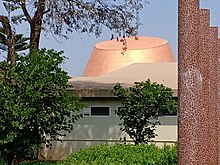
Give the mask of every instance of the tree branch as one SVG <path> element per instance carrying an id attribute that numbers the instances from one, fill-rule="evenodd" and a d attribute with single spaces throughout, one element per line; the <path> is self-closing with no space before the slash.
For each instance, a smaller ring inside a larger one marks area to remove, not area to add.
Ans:
<path id="1" fill-rule="evenodd" d="M 46 0 L 39 0 L 37 9 L 33 18 L 34 19 L 42 19 L 43 17 L 44 12 L 45 8 L 45 4 Z"/>
<path id="2" fill-rule="evenodd" d="M 29 23 L 31 23 L 32 19 L 27 10 L 26 5 L 26 0 L 21 0 L 21 7 L 23 12 Z"/>
<path id="3" fill-rule="evenodd" d="M 48 9 L 44 11 L 43 14 L 43 15 L 51 11 L 49 10 L 51 9 Z"/>
<path id="4" fill-rule="evenodd" d="M 34 49 L 39 49 L 40 34 L 41 34 L 42 29 L 43 15 L 45 10 L 45 6 L 46 0 L 40 0 L 38 1 L 37 10 L 35 12 L 34 16 L 32 18 L 32 22 L 30 24 L 31 28 L 30 41 L 30 49 L 31 47 L 30 51 Z"/>
<path id="5" fill-rule="evenodd" d="M 3 27 L 0 27 L 0 33 L 5 33 L 5 31 Z M 2 22 L 1 19 L 0 22 Z"/>
<path id="6" fill-rule="evenodd" d="M 0 22 L 2 22 L 3 27 L 4 27 L 8 26 L 9 22 L 8 17 L 1 15 L 0 16 Z"/>

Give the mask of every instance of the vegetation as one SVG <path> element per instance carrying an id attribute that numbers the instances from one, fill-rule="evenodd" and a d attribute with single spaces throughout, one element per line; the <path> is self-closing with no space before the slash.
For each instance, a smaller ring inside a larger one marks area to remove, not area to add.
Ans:
<path id="1" fill-rule="evenodd" d="M 24 22 L 28 23 L 30 26 L 30 47 L 35 49 L 39 49 L 39 43 L 42 30 L 43 30 L 47 33 L 51 33 L 56 36 L 67 38 L 69 38 L 70 33 L 74 31 L 81 33 L 93 33 L 98 37 L 102 32 L 102 28 L 105 27 L 122 35 L 137 35 L 137 27 L 139 24 L 138 11 L 142 9 L 145 0 L 132 1 L 130 0 L 114 0 L 110 1 L 106 0 L 87 0 L 83 1 L 77 0 L 74 1 L 70 0 L 3 0 L 4 5 L 10 7 L 6 7 L 10 13 L 8 16 L 2 15 L 0 17 L 0 21 L 3 25 L 7 23 L 7 27 L 11 26 L 11 22 L 12 23 L 20 24 Z M 12 28 L 8 32 L 8 39 L 13 39 L 12 32 L 13 32 Z"/>
<path id="2" fill-rule="evenodd" d="M 19 164 L 21 165 L 58 165 L 61 163 L 58 161 L 26 161 L 28 162 L 23 162 Z M 3 165 L 7 165 L 7 163 L 2 161 L 0 161 L 0 164 Z"/>
<path id="3" fill-rule="evenodd" d="M 58 165 L 61 163 L 58 161 L 34 161 L 32 162 L 24 162 L 20 164 L 22 165 Z"/>
<path id="4" fill-rule="evenodd" d="M 177 165 L 177 147 L 164 146 L 163 148 L 160 148 L 152 144 L 150 145 L 146 144 L 132 145 L 117 144 L 112 146 L 104 145 L 98 146 L 86 148 L 87 149 L 83 149 L 76 153 L 74 153 L 67 157 L 64 161 L 60 162 L 60 165 L 114 165 L 130 165 L 134 164 L 138 165 Z"/>
<path id="5" fill-rule="evenodd" d="M 6 62 L 2 62 L 0 66 L 0 97 L 0 110 L 0 157 L 3 157 L 11 165 L 15 164 L 21 157 L 26 158 L 31 158 L 35 156 L 37 151 L 42 143 L 46 143 L 47 147 L 51 147 L 50 140 L 59 140 L 61 136 L 65 136 L 64 131 L 72 131 L 74 122 L 78 120 L 82 115 L 76 112 L 80 110 L 86 105 L 80 102 L 80 99 L 68 94 L 66 91 L 68 78 L 67 73 L 60 68 L 60 65 L 64 59 L 61 52 L 56 52 L 52 50 L 47 50 L 43 49 L 38 51 L 34 51 L 27 55 L 20 56 L 18 61 L 15 67 Z"/>
<path id="6" fill-rule="evenodd" d="M 172 89 L 168 88 L 161 84 L 151 83 L 150 80 L 140 82 L 135 82 L 133 87 L 128 88 L 124 88 L 118 83 L 114 86 L 114 90 L 113 92 L 115 96 L 121 98 L 121 107 L 117 110 L 115 112 L 119 117 L 122 122 L 120 125 L 122 125 L 121 130 L 125 132 L 134 140 L 135 144 L 141 143 L 145 143 L 156 136 L 155 129 L 156 129 L 156 125 L 160 124 L 158 117 L 167 113 L 172 112 L 177 110 L 177 103 L 173 98 L 173 94 Z"/>
<path id="7" fill-rule="evenodd" d="M 109 145 L 92 146 L 81 150 L 68 156 L 67 158 L 62 161 L 40 161 L 26 162 L 22 162 L 21 165 L 77 165 L 133 165 L 131 164 L 139 165 L 177 165 L 178 158 L 177 149 L 177 145 L 171 146 L 158 147 L 153 144 L 126 145 L 122 144 L 117 144 L 109 146 Z M 6 164 L 1 163 L 4 165 Z"/>
<path id="8" fill-rule="evenodd" d="M 7 12 L 7 15 L 0 15 L 0 49 L 7 50 L 7 62 L 0 62 L 0 95 L 5 97 L 0 97 L 0 156 L 7 160 L 9 165 L 14 165 L 22 157 L 26 157 L 30 158 L 34 156 L 41 143 L 46 143 L 48 147 L 51 147 L 50 140 L 59 140 L 59 136 L 66 136 L 60 131 L 70 131 L 73 127 L 73 123 L 82 116 L 76 112 L 83 108 L 86 105 L 81 103 L 79 98 L 68 95 L 65 90 L 67 86 L 67 82 L 68 78 L 67 73 L 61 70 L 60 65 L 65 58 L 61 56 L 61 52 L 56 52 L 52 50 L 46 51 L 45 49 L 38 51 L 40 39 L 43 30 L 47 33 L 60 37 L 69 38 L 70 33 L 76 31 L 80 33 L 93 33 L 98 37 L 102 32 L 103 27 L 106 27 L 120 36 L 133 35 L 137 35 L 137 29 L 139 24 L 138 11 L 142 9 L 145 0 L 134 1 L 130 0 L 115 0 L 111 1 L 105 0 L 87 0 L 83 1 L 77 0 L 2 0 L 3 4 Z M 29 35 L 27 38 L 22 34 L 16 34 L 16 26 L 24 23 L 29 24 Z M 30 54 L 23 56 L 17 56 L 16 51 L 30 49 Z"/>
<path id="9" fill-rule="evenodd" d="M 28 42 L 29 38 L 24 37 L 23 34 L 16 34 L 14 35 L 15 39 L 14 37 L 14 43 L 15 41 L 14 46 L 15 52 L 25 50 L 29 48 L 27 40 Z M 3 31 L 1 32 L 0 33 L 0 49 L 4 51 L 7 51 L 7 37 L 6 30 L 2 28 L 0 31 Z"/>
<path id="10" fill-rule="evenodd" d="M 18 8 L 18 6 L 14 6 L 10 1 L 11 0 L 2 0 L 4 1 L 3 4 L 7 12 L 7 16 L 1 15 L 0 16 L 0 21 L 2 24 L 2 26 L 0 26 L 0 49 L 4 51 L 7 51 L 7 61 L 11 63 L 13 65 L 15 65 L 16 61 L 16 51 L 19 51 L 24 50 L 29 48 L 29 44 L 26 42 L 30 39 L 28 38 L 23 36 L 23 34 L 16 34 L 15 30 L 12 24 L 18 22 L 23 16 L 21 15 L 11 16 L 12 12 L 16 11 Z"/>

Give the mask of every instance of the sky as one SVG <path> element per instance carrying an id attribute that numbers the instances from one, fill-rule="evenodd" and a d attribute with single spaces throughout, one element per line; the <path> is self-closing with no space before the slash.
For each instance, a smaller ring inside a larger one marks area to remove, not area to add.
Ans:
<path id="1" fill-rule="evenodd" d="M 147 0 L 151 3 L 145 6 L 141 13 L 140 17 L 140 21 L 142 24 L 139 29 L 139 36 L 149 36 L 162 38 L 167 39 L 169 43 L 173 53 L 177 60 L 178 34 L 178 0 Z M 111 39 L 111 32 L 107 30 L 104 30 L 102 35 L 98 39 L 92 34 L 88 35 L 84 34 L 73 33 L 70 39 L 58 42 L 51 36 L 46 36 L 42 35 L 40 46 L 50 49 L 51 48 L 58 51 L 64 50 L 64 56 L 68 57 L 68 58 L 63 65 L 63 69 L 67 71 L 70 76 L 77 77 L 82 75 L 85 68 L 88 60 L 96 43 Z M 211 25 L 220 27 L 220 0 L 201 0 L 200 3 L 201 8 L 207 8 L 211 10 Z M 3 14 L 2 0 L 0 0 L 0 14 Z M 21 30 L 26 34 L 25 28 Z"/>

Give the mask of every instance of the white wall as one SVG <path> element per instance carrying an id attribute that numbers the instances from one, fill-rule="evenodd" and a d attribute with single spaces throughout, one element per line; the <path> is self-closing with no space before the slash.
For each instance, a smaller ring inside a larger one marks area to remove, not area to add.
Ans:
<path id="1" fill-rule="evenodd" d="M 129 138 L 124 132 L 120 131 L 119 121 L 118 117 L 114 114 L 114 110 L 121 104 L 115 97 L 114 99 L 110 98 L 95 98 L 91 99 L 86 99 L 90 106 L 111 106 L 111 112 L 109 117 L 85 117 L 76 122 L 74 126 L 74 130 L 64 138 L 62 143 L 58 142 L 53 142 L 53 148 L 51 149 L 44 148 L 41 152 L 39 158 L 42 159 L 53 159 L 51 160 L 63 159 L 67 155 L 73 152 L 77 151 L 81 148 L 85 148 L 86 146 L 95 145 L 102 143 L 106 143 L 111 144 L 123 137 Z M 156 133 L 159 135 L 156 138 L 151 140 L 160 141 L 177 141 L 177 116 L 160 117 L 161 125 L 157 127 Z"/>

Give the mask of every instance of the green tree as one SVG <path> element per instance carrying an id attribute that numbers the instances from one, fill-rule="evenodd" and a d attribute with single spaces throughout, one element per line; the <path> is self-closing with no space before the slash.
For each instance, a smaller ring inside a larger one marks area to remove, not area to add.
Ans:
<path id="1" fill-rule="evenodd" d="M 28 38 L 23 36 L 23 34 L 15 34 L 14 37 L 14 51 L 16 52 L 25 50 L 29 48 L 29 45 L 27 41 L 30 39 Z M 5 31 L 4 29 L 5 28 L 1 28 L 0 26 L 0 44 L 0 49 L 4 51 L 8 51 L 7 36 L 7 35 L 8 34 L 4 33 Z M 4 31 L 2 33 L 1 31 L 3 31 Z"/>
<path id="2" fill-rule="evenodd" d="M 1 33 L 0 43 L 3 45 L 7 45 L 7 50 L 8 52 L 7 57 L 7 61 L 10 61 L 14 66 L 16 62 L 15 56 L 14 41 L 14 36 L 11 25 L 10 24 L 8 17 L 0 15 L 0 22 L 2 23 L 2 27 L 0 27 L 0 35 Z M 1 48 L 5 48 L 3 47 L 5 46 L 1 47 Z M 5 36 L 6 34 L 6 38 Z"/>
<path id="3" fill-rule="evenodd" d="M 85 103 L 81 103 L 80 99 L 71 95 L 66 92 L 68 78 L 67 73 L 60 68 L 60 65 L 64 59 L 61 52 L 56 52 L 52 50 L 47 50 L 43 49 L 39 51 L 34 51 L 27 55 L 20 56 L 15 67 L 6 62 L 2 62 L 0 66 L 0 126 L 0 155 L 8 160 L 8 165 L 14 165 L 16 160 L 22 157 L 27 157 L 36 156 L 36 152 L 42 143 L 46 143 L 47 147 L 51 147 L 51 140 L 58 140 L 66 134 L 62 131 L 69 132 L 73 129 L 73 125 L 82 115 L 78 111 L 85 107 Z"/>
<path id="4" fill-rule="evenodd" d="M 8 0 L 4 0 L 3 4 L 7 12 L 7 16 L 0 15 L 0 21 L 2 25 L 1 27 L 0 25 L 0 49 L 4 51 L 7 51 L 7 61 L 11 62 L 14 66 L 16 62 L 16 53 L 14 52 L 24 50 L 29 48 L 29 44 L 26 42 L 30 39 L 28 38 L 23 36 L 23 34 L 15 34 L 14 28 L 11 23 L 15 23 L 19 21 L 23 16 L 24 15 L 21 15 L 11 16 L 11 13 L 19 8 L 19 6 L 15 6 Z"/>
<path id="5" fill-rule="evenodd" d="M 155 83 L 151 83 L 149 79 L 148 81 L 135 82 L 133 87 L 127 88 L 123 88 L 118 82 L 114 87 L 113 94 L 121 99 L 121 107 L 117 110 L 115 112 L 119 117 L 122 122 L 120 125 L 124 126 L 120 129 L 125 132 L 134 140 L 135 144 L 148 142 L 152 138 L 156 137 L 155 129 L 156 131 L 156 125 L 160 124 L 158 117 L 167 113 L 177 111 L 177 104 L 173 97 L 173 93 L 171 89 L 162 85 Z"/>

